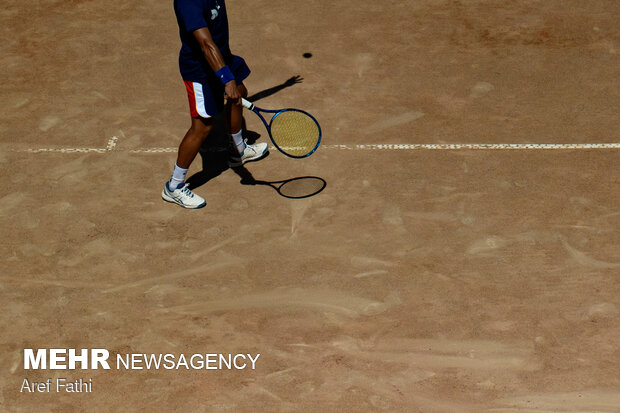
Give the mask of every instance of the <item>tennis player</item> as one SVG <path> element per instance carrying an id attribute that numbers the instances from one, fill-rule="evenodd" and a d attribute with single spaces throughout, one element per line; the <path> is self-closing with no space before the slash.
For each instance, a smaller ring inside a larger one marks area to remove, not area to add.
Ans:
<path id="1" fill-rule="evenodd" d="M 179 28 L 182 45 L 179 58 L 179 67 L 188 95 L 192 122 L 179 147 L 177 160 L 170 180 L 165 185 L 161 195 L 164 200 L 191 209 L 201 208 L 206 205 L 205 199 L 192 192 L 185 181 L 188 168 L 196 156 L 202 143 L 209 134 L 213 126 L 214 117 L 223 111 L 231 140 L 229 165 L 233 167 L 261 158 L 268 152 L 268 145 L 264 143 L 250 145 L 243 139 L 242 128 L 242 112 L 241 97 L 247 97 L 248 91 L 242 82 L 250 75 L 250 70 L 243 58 L 232 54 L 229 45 L 229 30 L 225 0 L 174 0 L 174 8 Z"/>

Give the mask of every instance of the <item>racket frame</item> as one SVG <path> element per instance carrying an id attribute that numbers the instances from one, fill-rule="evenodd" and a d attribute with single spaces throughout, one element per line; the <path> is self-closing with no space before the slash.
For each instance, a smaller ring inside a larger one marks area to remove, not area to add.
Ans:
<path id="1" fill-rule="evenodd" d="M 260 119 L 263 123 L 274 146 L 283 154 L 289 157 L 298 159 L 307 157 L 313 154 L 318 148 L 321 142 L 322 136 L 322 131 L 319 123 L 316 118 L 307 112 L 299 109 L 288 108 L 276 110 L 263 109 L 256 106 L 246 99 L 241 98 L 242 106 L 254 112 Z M 280 148 L 273 138 L 271 131 L 271 126 L 278 115 L 288 111 L 293 111 L 302 113 L 312 119 L 315 123 L 318 129 L 318 139 L 316 144 L 312 150 L 303 155 L 293 155 Z M 260 112 L 271 113 L 275 113 L 268 123 Z"/>

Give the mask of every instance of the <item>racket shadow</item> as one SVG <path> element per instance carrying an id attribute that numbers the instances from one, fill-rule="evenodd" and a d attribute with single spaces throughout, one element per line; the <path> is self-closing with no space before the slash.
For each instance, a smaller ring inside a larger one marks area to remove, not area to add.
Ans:
<path id="1" fill-rule="evenodd" d="M 299 199 L 308 198 L 317 195 L 325 189 L 327 182 L 322 178 L 314 176 L 305 176 L 297 177 L 276 181 L 267 181 L 255 179 L 251 173 L 243 166 L 231 168 L 241 179 L 241 185 L 259 185 L 268 186 L 274 189 L 282 197 L 290 199 Z"/>

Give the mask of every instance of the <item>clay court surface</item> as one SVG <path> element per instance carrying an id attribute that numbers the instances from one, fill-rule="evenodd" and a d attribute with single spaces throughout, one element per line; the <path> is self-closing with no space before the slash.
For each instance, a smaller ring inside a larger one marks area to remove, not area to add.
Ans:
<path id="1" fill-rule="evenodd" d="M 316 115 L 324 129 L 324 146 L 306 160 L 288 159 L 273 149 L 268 157 L 237 172 L 223 168 L 193 177 L 208 205 L 191 212 L 161 201 L 160 194 L 176 158 L 174 151 L 189 124 L 186 95 L 177 67 L 179 41 L 171 1 L 60 1 L 4 0 L 0 16 L 2 39 L 0 61 L 0 165 L 3 193 L 0 197 L 0 410 L 11 412 L 143 411 L 164 412 L 620 412 L 620 211 L 618 146 L 570 149 L 569 144 L 620 143 L 620 2 L 609 0 L 493 1 L 489 0 L 323 1 L 278 0 L 228 3 L 233 52 L 244 56 L 254 72 L 246 82 L 251 95 L 270 90 L 296 75 L 304 80 L 254 102 L 264 108 L 300 107 Z M 106 348 L 112 353 L 261 353 L 255 370 L 24 371 L 23 348 Z M 268 185 L 247 185 L 249 177 L 268 182 L 311 175 L 328 183 L 322 193 L 303 199 L 286 199 Z M 24 377 L 37 382 L 58 377 L 93 379 L 92 394 L 19 393 Z M 422 149 L 412 146 L 382 148 L 381 144 L 533 144 L 534 149 Z M 207 171 L 219 161 L 215 136 L 204 156 Z M 268 139 L 256 116 L 247 112 L 248 130 Z M 199 156 L 189 172 L 194 176 L 204 168 Z M 564 144 L 547 150 L 535 144 Z"/>

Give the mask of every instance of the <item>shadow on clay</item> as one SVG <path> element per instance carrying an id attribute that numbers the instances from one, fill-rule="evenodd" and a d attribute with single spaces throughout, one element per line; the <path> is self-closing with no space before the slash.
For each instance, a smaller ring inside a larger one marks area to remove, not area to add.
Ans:
<path id="1" fill-rule="evenodd" d="M 270 181 L 256 180 L 250 172 L 244 166 L 239 166 L 231 169 L 241 178 L 240 184 L 245 185 L 263 185 L 273 187 L 280 196 L 291 199 L 299 199 L 308 198 L 316 195 L 322 191 L 328 183 L 322 178 L 314 176 L 303 176 L 277 181 Z"/>
<path id="2" fill-rule="evenodd" d="M 248 97 L 247 99 L 251 102 L 256 102 L 256 101 L 272 95 L 286 88 L 294 85 L 303 82 L 303 77 L 297 75 L 290 78 L 281 84 L 268 89 L 266 89 Z"/>

